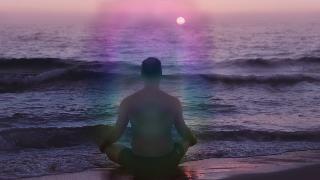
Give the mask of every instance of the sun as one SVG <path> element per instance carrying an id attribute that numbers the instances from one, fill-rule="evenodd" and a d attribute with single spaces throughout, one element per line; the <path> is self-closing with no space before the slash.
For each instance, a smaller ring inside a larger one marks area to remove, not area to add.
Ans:
<path id="1" fill-rule="evenodd" d="M 183 17 L 178 17 L 176 20 L 177 24 L 180 25 L 184 25 L 186 23 L 186 19 Z"/>

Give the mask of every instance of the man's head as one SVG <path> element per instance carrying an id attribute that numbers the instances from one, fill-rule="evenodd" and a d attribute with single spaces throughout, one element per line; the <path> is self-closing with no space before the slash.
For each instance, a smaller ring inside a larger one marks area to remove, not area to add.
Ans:
<path id="1" fill-rule="evenodd" d="M 160 79 L 162 75 L 162 68 L 161 61 L 159 59 L 152 57 L 150 57 L 143 61 L 141 70 L 141 74 L 144 79 L 148 81 L 146 82 L 158 82 Z"/>

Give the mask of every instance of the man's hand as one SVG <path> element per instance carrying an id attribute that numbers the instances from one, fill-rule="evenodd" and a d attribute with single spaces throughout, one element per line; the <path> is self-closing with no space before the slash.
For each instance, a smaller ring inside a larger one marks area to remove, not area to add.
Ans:
<path id="1" fill-rule="evenodd" d="M 197 144 L 197 139 L 195 135 L 193 133 L 192 136 L 190 139 L 190 146 L 193 146 Z"/>
<path id="2" fill-rule="evenodd" d="M 190 146 L 195 146 L 193 145 L 197 144 L 197 138 L 196 137 L 190 129 L 188 127 L 188 130 L 186 134 L 185 135 L 186 140 L 189 142 Z"/>
<path id="3" fill-rule="evenodd" d="M 106 149 L 110 144 L 107 142 L 102 143 L 99 147 L 100 151 L 103 153 L 107 152 L 106 151 Z"/>
<path id="4" fill-rule="evenodd" d="M 99 148 L 101 153 L 105 153 L 105 150 L 107 146 L 104 144 L 100 145 Z"/>

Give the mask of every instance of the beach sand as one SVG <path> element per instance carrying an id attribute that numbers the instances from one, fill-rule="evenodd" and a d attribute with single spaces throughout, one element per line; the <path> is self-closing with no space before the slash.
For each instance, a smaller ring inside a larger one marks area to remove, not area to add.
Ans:
<path id="1" fill-rule="evenodd" d="M 182 174 L 173 178 L 174 179 L 210 179 L 247 180 L 251 179 L 263 180 L 267 179 L 278 180 L 290 179 L 295 180 L 320 180 L 320 151 L 302 151 L 300 152 L 292 152 L 279 155 L 242 158 L 216 158 L 183 163 L 180 167 Z M 119 169 L 111 168 L 105 168 L 103 169 L 94 169 L 76 173 L 70 173 L 32 178 L 30 179 L 41 180 L 86 180 L 88 179 L 97 180 L 119 179 L 124 180 L 135 178 Z"/>

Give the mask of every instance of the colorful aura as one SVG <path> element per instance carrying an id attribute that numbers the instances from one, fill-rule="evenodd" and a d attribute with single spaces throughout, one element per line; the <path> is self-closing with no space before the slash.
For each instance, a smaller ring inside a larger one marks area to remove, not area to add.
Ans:
<path id="1" fill-rule="evenodd" d="M 112 72 L 117 74 L 111 78 L 109 83 L 106 82 L 106 88 L 116 93 L 103 92 L 101 99 L 111 104 L 118 106 L 123 98 L 141 87 L 141 82 L 138 86 L 130 84 L 132 77 L 138 77 L 140 71 L 138 67 L 145 58 L 152 57 L 157 57 L 162 61 L 165 77 L 165 81 L 170 75 L 185 74 L 189 74 L 195 68 L 201 66 L 211 66 L 210 57 L 208 57 L 209 52 L 213 49 L 213 37 L 204 37 L 200 32 L 205 29 L 205 31 L 213 31 L 209 25 L 206 15 L 200 11 L 194 1 L 190 0 L 178 0 L 174 1 L 162 0 L 154 0 L 152 1 L 142 0 L 125 1 L 117 1 L 105 2 L 100 5 L 99 14 L 96 18 L 92 34 L 95 35 L 91 44 L 87 44 L 88 48 L 98 49 L 100 53 L 98 55 L 102 62 L 108 64 L 105 69 L 106 72 Z M 171 93 L 177 96 L 183 101 L 192 101 L 192 95 L 186 93 L 187 82 L 182 79 L 179 84 L 175 84 L 171 85 Z M 121 66 L 123 61 L 128 62 L 136 67 L 131 70 L 125 69 Z M 180 17 L 180 24 L 176 22 Z M 184 22 L 182 23 L 181 17 L 183 17 Z M 170 83 L 165 84 L 170 86 Z M 201 95 L 201 92 L 196 93 Z"/>

